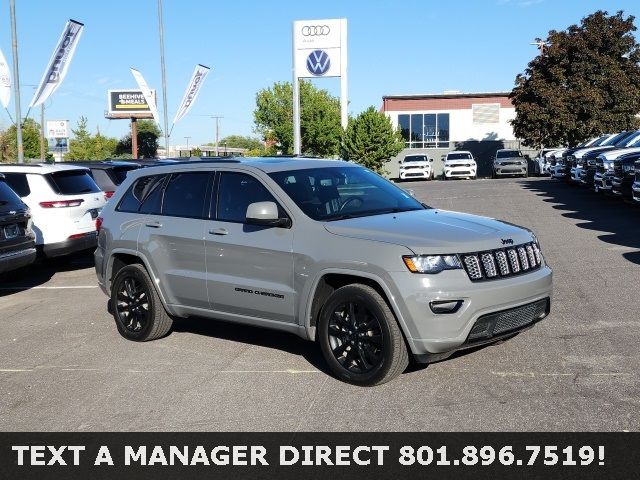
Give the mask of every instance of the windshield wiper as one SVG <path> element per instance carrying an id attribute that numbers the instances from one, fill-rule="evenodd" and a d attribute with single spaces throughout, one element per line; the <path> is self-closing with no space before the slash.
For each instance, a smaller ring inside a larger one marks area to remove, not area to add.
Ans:
<path id="1" fill-rule="evenodd" d="M 387 209 L 356 212 L 346 213 L 322 219 L 322 220 L 327 221 L 331 221 L 348 219 L 361 217 L 368 216 L 373 216 L 386 214 L 420 210 L 422 209 L 417 208 L 400 208 L 396 207 Z"/>

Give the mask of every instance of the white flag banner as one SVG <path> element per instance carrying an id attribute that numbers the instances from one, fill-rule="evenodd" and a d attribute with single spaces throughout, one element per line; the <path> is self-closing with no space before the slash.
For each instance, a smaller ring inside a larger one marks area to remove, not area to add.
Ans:
<path id="1" fill-rule="evenodd" d="M 10 101 L 11 91 L 11 79 L 9 67 L 5 58 L 2 51 L 0 49 L 0 102 L 6 110 Z"/>
<path id="2" fill-rule="evenodd" d="M 37 106 L 45 102 L 61 84 L 67 73 L 69 65 L 73 56 L 83 29 L 84 24 L 78 22 L 73 20 L 69 20 L 66 25 L 49 62 L 46 70 L 30 104 L 30 108 Z"/>
<path id="3" fill-rule="evenodd" d="M 131 67 L 131 71 L 149 107 L 155 121 L 157 124 L 159 121 L 159 117 L 155 100 L 154 96 L 151 89 L 150 89 L 141 73 L 137 70 Z"/>
<path id="4" fill-rule="evenodd" d="M 202 85 L 206 77 L 210 70 L 210 68 L 200 64 L 197 64 L 195 68 L 194 72 L 186 90 L 173 122 L 173 125 L 182 118 L 188 112 L 195 101 Z"/>

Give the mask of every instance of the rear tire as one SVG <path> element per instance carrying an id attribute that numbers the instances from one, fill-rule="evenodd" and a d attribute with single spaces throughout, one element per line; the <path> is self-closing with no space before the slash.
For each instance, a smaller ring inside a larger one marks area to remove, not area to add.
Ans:
<path id="1" fill-rule="evenodd" d="M 110 305 L 118 331 L 124 338 L 134 341 L 149 341 L 163 337 L 170 331 L 173 321 L 166 311 L 145 268 L 139 264 L 132 264 L 124 267 L 118 272 L 112 284 L 111 292 Z"/>
<path id="2" fill-rule="evenodd" d="M 333 292 L 326 302 L 321 311 L 318 323 L 318 338 L 323 355 L 330 369 L 338 379 L 358 386 L 375 386 L 390 381 L 402 373 L 408 365 L 409 358 L 403 335 L 393 313 L 385 301 L 375 289 L 361 284 L 352 284 L 340 288 Z"/>

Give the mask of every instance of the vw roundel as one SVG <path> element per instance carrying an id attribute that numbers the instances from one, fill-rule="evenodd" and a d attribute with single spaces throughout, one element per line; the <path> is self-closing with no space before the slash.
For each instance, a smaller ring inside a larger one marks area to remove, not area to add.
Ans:
<path id="1" fill-rule="evenodd" d="M 323 50 L 314 50 L 308 55 L 306 63 L 307 69 L 312 75 L 317 76 L 321 76 L 325 74 L 329 71 L 331 64 L 330 58 L 327 52 Z"/>

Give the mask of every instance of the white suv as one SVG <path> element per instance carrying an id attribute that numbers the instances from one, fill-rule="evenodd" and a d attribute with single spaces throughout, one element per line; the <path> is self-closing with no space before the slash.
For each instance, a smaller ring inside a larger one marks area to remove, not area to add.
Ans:
<path id="1" fill-rule="evenodd" d="M 409 155 L 404 157 L 404 159 L 399 161 L 399 180 L 412 179 L 422 179 L 429 180 L 433 179 L 433 169 L 431 164 L 433 160 L 428 158 L 426 155 Z"/>
<path id="2" fill-rule="evenodd" d="M 36 235 L 36 248 L 47 257 L 59 256 L 95 247 L 97 243 L 96 230 L 96 218 L 106 202 L 105 194 L 99 188 L 91 177 L 88 169 L 69 165 L 44 164 L 0 165 L 0 173 L 4 173 L 6 182 L 22 199 L 31 211 L 33 222 L 33 230 Z"/>
<path id="3" fill-rule="evenodd" d="M 447 154 L 444 160 L 443 177 L 446 180 L 452 178 L 463 177 L 476 179 L 477 175 L 477 165 L 471 153 L 467 151 L 452 151 Z"/>

